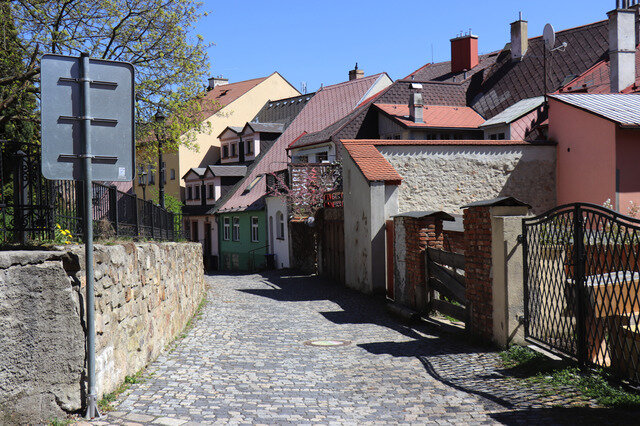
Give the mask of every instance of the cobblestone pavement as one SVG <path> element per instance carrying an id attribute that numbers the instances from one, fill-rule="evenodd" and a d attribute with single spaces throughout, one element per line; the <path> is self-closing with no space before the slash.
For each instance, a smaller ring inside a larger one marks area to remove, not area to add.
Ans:
<path id="1" fill-rule="evenodd" d="M 200 318 L 186 336 L 149 366 L 143 382 L 134 385 L 115 402 L 115 410 L 93 424 L 153 424 L 180 425 L 208 423 L 225 424 L 286 424 L 325 423 L 332 424 L 393 423 L 416 424 L 458 424 L 527 423 L 570 424 L 625 421 L 629 413 L 591 407 L 553 408 L 557 404 L 572 405 L 571 394 L 548 395 L 502 372 L 497 353 L 469 346 L 458 339 L 441 334 L 425 325 L 415 328 L 404 326 L 387 316 L 382 302 L 316 278 L 271 275 L 209 276 L 208 302 Z M 348 340 L 346 346 L 328 347 L 309 346 L 309 340 Z"/>

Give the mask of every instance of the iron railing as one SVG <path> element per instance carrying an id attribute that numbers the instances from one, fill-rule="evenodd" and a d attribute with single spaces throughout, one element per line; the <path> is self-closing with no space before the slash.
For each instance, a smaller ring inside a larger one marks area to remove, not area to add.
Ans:
<path id="1" fill-rule="evenodd" d="M 83 208 L 83 182 L 45 180 L 40 171 L 40 148 L 38 144 L 0 142 L 0 243 L 7 244 L 54 240 L 56 225 L 69 230 L 77 241 L 83 236 L 82 212 Z M 148 201 L 138 199 L 136 195 L 120 191 L 114 186 L 95 182 L 92 184 L 94 227 L 95 238 L 126 237 L 160 240 L 181 240 L 185 238 L 185 229 L 182 215 L 168 211 Z"/>
<path id="2" fill-rule="evenodd" d="M 576 203 L 555 208 L 541 215 L 523 220 L 524 293 L 525 311 L 525 335 L 526 339 L 587 365 L 607 368 L 626 379 L 640 383 L 640 220 L 627 216 L 597 205 L 582 203 Z"/>

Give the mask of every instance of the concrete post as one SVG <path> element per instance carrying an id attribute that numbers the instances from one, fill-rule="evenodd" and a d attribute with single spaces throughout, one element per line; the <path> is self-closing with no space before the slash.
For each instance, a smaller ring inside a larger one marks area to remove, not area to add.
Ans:
<path id="1" fill-rule="evenodd" d="M 513 343 L 524 344 L 524 332 L 521 320 L 524 314 L 523 265 L 522 244 L 518 241 L 518 237 L 522 232 L 522 220 L 528 212 L 528 208 L 520 206 L 512 206 L 508 207 L 494 207 L 490 208 L 491 222 L 491 257 L 493 268 L 492 293 L 493 318 L 493 339 L 501 348 Z"/>

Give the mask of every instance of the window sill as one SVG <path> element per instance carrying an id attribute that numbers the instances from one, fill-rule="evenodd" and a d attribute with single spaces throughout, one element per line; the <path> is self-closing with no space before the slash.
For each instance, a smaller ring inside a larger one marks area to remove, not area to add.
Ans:
<path id="1" fill-rule="evenodd" d="M 283 241 L 286 239 L 283 237 L 276 237 L 277 240 Z"/>

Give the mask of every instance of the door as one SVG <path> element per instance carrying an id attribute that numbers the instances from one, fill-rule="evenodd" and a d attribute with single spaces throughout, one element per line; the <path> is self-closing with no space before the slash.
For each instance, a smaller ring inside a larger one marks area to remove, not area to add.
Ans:
<path id="1" fill-rule="evenodd" d="M 203 250 L 204 260 L 205 269 L 208 271 L 213 269 L 211 247 L 211 223 L 205 223 L 204 244 Z"/>
<path id="2" fill-rule="evenodd" d="M 334 280 L 342 284 L 345 283 L 344 241 L 344 230 L 343 209 L 337 209 L 329 208 L 324 210 L 322 240 L 322 269 L 324 274 Z"/>

